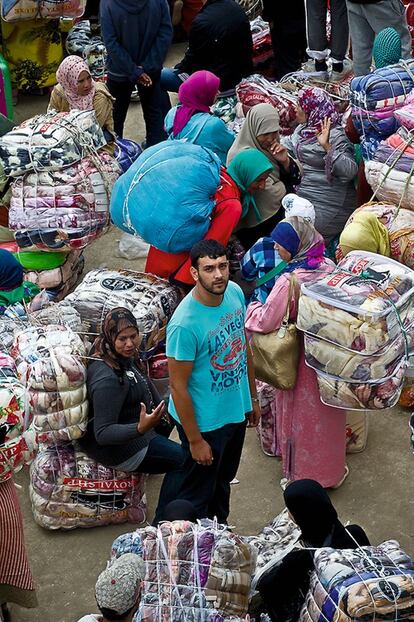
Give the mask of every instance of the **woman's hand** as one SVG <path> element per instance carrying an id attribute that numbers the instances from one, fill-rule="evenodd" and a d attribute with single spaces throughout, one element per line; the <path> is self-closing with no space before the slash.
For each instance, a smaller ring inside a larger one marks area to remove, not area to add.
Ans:
<path id="1" fill-rule="evenodd" d="M 290 163 L 288 152 L 286 148 L 281 144 L 275 141 L 269 149 L 269 151 L 275 160 L 279 163 L 286 169 L 289 167 Z"/>
<path id="2" fill-rule="evenodd" d="M 146 407 L 144 403 L 141 403 L 140 418 L 137 426 L 137 430 L 139 434 L 144 434 L 158 425 L 162 416 L 165 406 L 165 402 L 161 401 L 159 405 L 150 413 L 146 413 Z"/>
<path id="3" fill-rule="evenodd" d="M 331 119 L 326 117 L 321 123 L 321 130 L 317 135 L 317 139 L 320 145 L 324 148 L 327 153 L 331 147 L 329 140 L 330 139 Z"/>

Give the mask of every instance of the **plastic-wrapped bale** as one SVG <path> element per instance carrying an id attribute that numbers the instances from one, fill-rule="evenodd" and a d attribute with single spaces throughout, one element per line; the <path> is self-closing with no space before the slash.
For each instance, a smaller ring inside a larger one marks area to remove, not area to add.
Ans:
<path id="1" fill-rule="evenodd" d="M 29 271 L 25 271 L 25 280 L 29 281 L 38 285 L 39 288 L 44 289 L 61 289 L 70 278 L 74 272 L 78 273 L 78 265 L 81 258 L 81 251 L 72 251 L 66 256 L 65 261 L 62 265 L 50 270 Z"/>
<path id="2" fill-rule="evenodd" d="M 30 495 L 34 519 L 41 526 L 47 529 L 72 529 L 80 527 L 91 527 L 128 522 L 141 523 L 146 519 L 145 475 L 118 471 L 104 466 L 92 460 L 71 444 L 63 446 L 50 447 L 39 452 L 31 466 L 30 475 Z"/>
<path id="3" fill-rule="evenodd" d="M 51 302 L 44 306 L 39 310 L 32 313 L 31 318 L 33 324 L 46 326 L 52 324 L 58 324 L 67 327 L 75 332 L 79 332 L 81 329 L 81 320 L 80 315 L 75 308 L 65 301 L 62 301 L 59 305 Z"/>
<path id="4" fill-rule="evenodd" d="M 1 16 L 3 20 L 10 22 L 35 19 L 55 19 L 63 17 L 68 18 L 77 18 L 82 16 L 85 10 L 86 4 L 86 0 L 42 0 L 42 3 L 35 0 L 18 0 L 13 3 L 8 3 L 2 0 L 1 5 Z"/>
<path id="5" fill-rule="evenodd" d="M 53 111 L 29 119 L 0 138 L 0 162 L 7 176 L 17 177 L 31 171 L 59 171 L 81 160 L 106 144 L 102 129 L 98 125 L 94 111 L 88 110 L 74 110 L 67 112 L 57 113 Z"/>
<path id="6" fill-rule="evenodd" d="M 106 81 L 106 68 L 107 52 L 105 46 L 101 37 L 92 33 L 91 25 L 89 20 L 81 20 L 72 27 L 67 36 L 65 45 L 68 54 L 72 54 L 82 56 L 87 63 L 91 72 L 92 77 L 98 81 Z"/>
<path id="7" fill-rule="evenodd" d="M 156 354 L 148 359 L 148 375 L 158 392 L 161 398 L 162 399 L 167 401 L 170 396 L 168 361 L 165 351 Z"/>
<path id="8" fill-rule="evenodd" d="M 263 528 L 263 529 L 257 536 L 248 536 L 247 541 L 257 550 L 257 558 L 256 567 L 252 582 L 252 588 L 254 589 L 262 576 L 281 561 L 284 557 L 296 547 L 300 547 L 299 542 L 301 535 L 301 531 L 289 516 L 288 510 L 284 509 L 276 518 Z"/>
<path id="9" fill-rule="evenodd" d="M 395 132 L 398 126 L 398 122 L 394 115 L 394 111 L 403 106 L 408 95 L 414 87 L 414 61 L 410 60 L 379 69 L 367 75 L 354 78 L 351 83 L 350 100 L 353 107 L 353 120 L 356 128 L 361 136 L 385 137 Z"/>
<path id="10" fill-rule="evenodd" d="M 109 222 L 109 205 L 112 188 L 121 171 L 117 161 L 106 153 L 102 152 L 91 157 L 85 157 L 79 162 L 58 171 L 32 172 L 13 180 L 9 214 L 9 226 L 15 233 L 17 243 L 22 249 L 33 246 L 42 250 L 65 251 L 83 248 L 105 232 Z"/>
<path id="11" fill-rule="evenodd" d="M 333 273 L 312 283 L 302 285 L 297 324 L 298 328 L 306 333 L 340 346 L 358 354 L 373 355 L 401 334 L 401 328 L 405 329 L 411 325 L 413 318 L 414 272 L 405 266 L 389 258 L 372 253 L 360 251 L 352 251 L 339 263 Z"/>
<path id="12" fill-rule="evenodd" d="M 407 209 L 399 208 L 395 205 L 384 203 L 369 203 L 360 207 L 352 214 L 348 220 L 347 225 L 351 223 L 355 214 L 362 212 L 370 212 L 374 214 L 388 230 L 390 243 L 391 257 L 396 260 L 414 270 L 414 212 Z"/>
<path id="13" fill-rule="evenodd" d="M 248 598 L 256 560 L 256 549 L 248 543 L 247 539 L 228 531 L 226 527 L 206 519 L 195 524 L 185 521 L 164 522 L 158 528 L 150 527 L 139 529 L 132 534 L 124 534 L 112 544 L 112 558 L 128 552 L 140 553 L 145 561 L 146 571 L 140 606 L 134 618 L 134 622 L 156 622 L 160 620 L 178 620 L 182 622 L 226 622 L 231 620 L 237 622 L 247 621 Z"/>
<path id="14" fill-rule="evenodd" d="M 14 360 L 9 356 L 0 352 L 0 483 L 6 481 L 16 472 L 33 459 L 37 448 L 34 431 L 31 422 L 30 415 L 26 417 L 25 400 L 25 386 L 18 381 Z"/>
<path id="15" fill-rule="evenodd" d="M 253 47 L 253 63 L 254 67 L 260 67 L 267 66 L 274 56 L 269 23 L 265 21 L 259 16 L 249 23 L 252 31 Z"/>
<path id="16" fill-rule="evenodd" d="M 276 389 L 261 381 L 256 381 L 257 392 L 259 400 L 261 412 L 261 416 L 257 430 L 258 437 L 263 452 L 269 456 L 281 456 L 277 439 L 276 406 L 275 398 L 276 396 Z"/>
<path id="17" fill-rule="evenodd" d="M 220 184 L 220 160 L 211 150 L 194 144 L 181 141 L 165 141 L 147 149 L 115 183 L 110 206 L 111 218 L 115 225 L 128 233 L 137 233 L 148 243 L 163 251 L 174 253 L 189 251 L 194 244 L 205 236 L 210 225 L 210 216 L 214 207 L 214 196 Z"/>
<path id="18" fill-rule="evenodd" d="M 340 113 L 345 112 L 349 106 L 349 97 L 350 85 L 352 78 L 352 74 L 345 74 L 341 80 L 337 81 L 324 80 L 313 72 L 307 72 L 302 70 L 288 74 L 280 79 L 279 85 L 285 90 L 292 94 L 296 94 L 303 88 L 312 88 L 317 87 L 322 89 L 330 95 L 334 103 L 336 110 Z"/>
<path id="19" fill-rule="evenodd" d="M 154 349 L 165 339 L 166 326 L 181 299 L 181 295 L 178 289 L 170 284 L 165 280 L 153 275 L 125 270 L 116 271 L 102 270 L 94 270 L 86 274 L 80 285 L 64 300 L 75 308 L 81 316 L 83 332 L 95 334 L 101 331 L 104 318 L 107 312 L 116 307 L 127 307 L 136 318 L 141 339 L 140 350 L 148 355 L 154 353 Z"/>
<path id="20" fill-rule="evenodd" d="M 414 182 L 412 178 L 412 169 L 414 165 L 414 150 L 412 132 L 403 127 L 380 143 L 372 158 L 365 162 L 365 171 L 367 180 L 373 190 L 377 199 L 381 201 L 393 203 L 400 207 L 413 210 L 414 192 Z"/>
<path id="21" fill-rule="evenodd" d="M 139 144 L 132 140 L 123 138 L 117 137 L 115 143 L 115 149 L 114 156 L 121 168 L 123 173 L 125 173 L 135 161 L 140 156 L 142 152 L 142 148 Z"/>
<path id="22" fill-rule="evenodd" d="M 261 103 L 268 103 L 277 109 L 280 119 L 280 130 L 282 135 L 287 135 L 292 133 L 296 122 L 296 111 L 297 98 L 296 94 L 290 93 L 278 85 L 278 83 L 271 82 L 259 74 L 255 74 L 242 80 L 236 88 L 237 98 L 242 105 L 245 116 L 249 109 L 255 105 Z"/>
<path id="23" fill-rule="evenodd" d="M 82 357 L 86 355 L 85 348 L 79 336 L 65 326 L 57 325 L 48 326 L 31 326 L 17 335 L 11 354 L 16 360 L 19 377 L 26 386 L 30 413 L 39 442 L 48 445 L 80 438 L 85 433 L 88 417 L 88 403 L 86 393 L 86 368 Z"/>
<path id="24" fill-rule="evenodd" d="M 237 0 L 238 4 L 242 7 L 248 17 L 250 21 L 253 20 L 259 16 L 263 10 L 263 0 Z"/>
<path id="25" fill-rule="evenodd" d="M 0 315 L 0 351 L 6 353 L 10 353 L 17 334 L 26 328 L 28 324 L 27 318 L 11 318 L 5 315 Z"/>
<path id="26" fill-rule="evenodd" d="M 400 108 L 394 110 L 394 115 L 400 125 L 410 130 L 414 129 L 414 93 L 412 90 L 405 100 L 404 105 Z"/>
<path id="27" fill-rule="evenodd" d="M 396 620 L 401 621 L 414 619 L 414 562 L 400 547 L 397 541 L 389 540 L 376 547 L 364 547 L 353 550 L 337 550 L 330 548 L 318 549 L 314 555 L 315 571 L 311 574 L 310 588 L 299 618 L 299 622 L 337 622 L 351 622 L 365 620 Z"/>

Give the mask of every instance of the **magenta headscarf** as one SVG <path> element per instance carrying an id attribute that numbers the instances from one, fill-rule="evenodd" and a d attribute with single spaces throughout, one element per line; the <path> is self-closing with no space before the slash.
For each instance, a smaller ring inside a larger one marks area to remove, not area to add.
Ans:
<path id="1" fill-rule="evenodd" d="M 307 122 L 299 134 L 305 138 L 311 138 L 317 135 L 321 129 L 321 122 L 326 118 L 330 118 L 333 124 L 337 123 L 339 119 L 338 112 L 337 114 L 332 98 L 323 89 L 315 87 L 316 88 L 305 88 L 301 90 L 298 95 L 298 102 L 300 106 L 307 115 Z"/>
<path id="2" fill-rule="evenodd" d="M 193 115 L 198 112 L 202 112 L 209 113 L 211 104 L 213 104 L 220 87 L 220 79 L 212 73 L 204 70 L 194 72 L 180 87 L 178 93 L 178 97 L 181 104 L 176 111 L 173 126 L 173 135 L 175 136 L 180 133 Z"/>

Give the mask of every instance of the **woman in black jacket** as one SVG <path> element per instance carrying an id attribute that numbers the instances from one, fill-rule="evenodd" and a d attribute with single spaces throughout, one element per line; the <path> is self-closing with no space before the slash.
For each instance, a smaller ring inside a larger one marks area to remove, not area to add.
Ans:
<path id="1" fill-rule="evenodd" d="M 124 308 L 115 308 L 105 316 L 102 333 L 95 342 L 91 354 L 94 359 L 88 368 L 87 383 L 90 411 L 87 433 L 81 442 L 88 456 L 106 466 L 122 471 L 158 474 L 166 473 L 161 489 L 154 524 L 163 518 L 164 507 L 174 499 L 180 478 L 180 470 L 183 458 L 180 445 L 157 433 L 156 429 L 160 426 L 163 417 L 167 416 L 164 403 L 160 398 L 154 386 L 143 370 L 138 354 L 139 335 L 136 321 L 131 312 Z"/>

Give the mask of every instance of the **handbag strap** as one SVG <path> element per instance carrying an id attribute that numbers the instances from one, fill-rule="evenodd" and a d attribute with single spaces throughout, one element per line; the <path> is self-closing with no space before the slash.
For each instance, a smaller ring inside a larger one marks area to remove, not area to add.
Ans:
<path id="1" fill-rule="evenodd" d="M 297 283 L 296 275 L 293 273 L 291 273 L 290 280 L 288 299 L 285 313 L 282 322 L 282 324 L 287 324 L 289 320 L 290 309 L 290 305 L 293 291 Z"/>
<path id="2" fill-rule="evenodd" d="M 273 268 L 263 276 L 256 280 L 256 288 L 261 286 L 269 281 L 275 276 L 284 270 L 284 269 L 288 264 L 289 263 L 285 261 L 281 261 L 278 265 Z"/>

